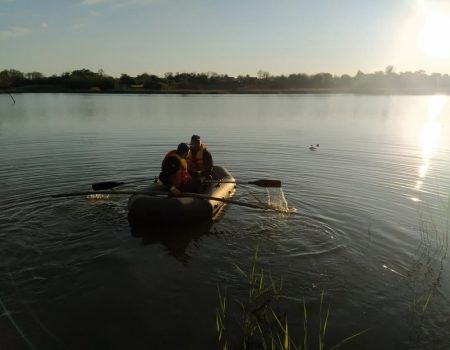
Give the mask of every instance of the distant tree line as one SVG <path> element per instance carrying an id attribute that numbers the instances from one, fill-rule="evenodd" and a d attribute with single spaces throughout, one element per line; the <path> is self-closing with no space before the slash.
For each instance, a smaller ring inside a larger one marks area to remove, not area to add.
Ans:
<path id="1" fill-rule="evenodd" d="M 399 92 L 450 93 L 450 75 L 437 73 L 428 74 L 424 71 L 406 72 L 396 73 L 392 66 L 387 66 L 385 70 L 367 74 L 360 71 L 354 76 L 346 75 L 337 76 L 327 73 L 320 73 L 311 75 L 300 73 L 287 75 L 273 76 L 267 72 L 260 70 L 256 76 L 242 75 L 235 77 L 214 73 L 165 73 L 163 77 L 146 73 L 135 76 L 124 74 L 117 78 L 106 75 L 103 71 L 93 72 L 87 69 L 77 70 L 47 77 L 38 72 L 25 73 L 12 69 L 0 71 L 0 91 L 7 92 L 33 92 L 46 91 L 65 92 L 76 91 L 109 92 L 203 92 L 305 92 L 313 91 L 332 92 L 340 91 L 345 92 Z"/>

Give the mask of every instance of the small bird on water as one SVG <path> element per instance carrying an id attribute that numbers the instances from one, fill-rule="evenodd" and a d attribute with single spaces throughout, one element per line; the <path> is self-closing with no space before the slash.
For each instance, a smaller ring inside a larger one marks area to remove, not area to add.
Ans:
<path id="1" fill-rule="evenodd" d="M 319 144 L 316 144 L 316 146 L 312 145 L 311 144 L 309 148 L 311 151 L 315 151 L 319 146 Z"/>

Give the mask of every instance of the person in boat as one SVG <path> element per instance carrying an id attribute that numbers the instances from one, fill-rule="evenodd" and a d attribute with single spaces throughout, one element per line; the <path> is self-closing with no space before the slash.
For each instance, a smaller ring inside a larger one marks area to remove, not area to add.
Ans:
<path id="1" fill-rule="evenodd" d="M 161 167 L 161 171 L 159 178 L 162 182 L 173 195 L 177 196 L 181 194 L 181 192 L 199 192 L 201 184 L 200 180 L 193 179 L 189 173 L 188 168 L 187 158 L 189 151 L 189 146 L 185 143 L 180 143 L 176 150 L 172 150 L 166 154 Z"/>
<path id="2" fill-rule="evenodd" d="M 210 152 L 206 149 L 206 145 L 202 143 L 199 135 L 194 134 L 191 138 L 190 147 L 189 152 L 187 156 L 188 169 L 190 174 L 193 178 L 203 178 L 210 179 L 213 177 L 211 176 L 213 165 L 213 160 Z"/>

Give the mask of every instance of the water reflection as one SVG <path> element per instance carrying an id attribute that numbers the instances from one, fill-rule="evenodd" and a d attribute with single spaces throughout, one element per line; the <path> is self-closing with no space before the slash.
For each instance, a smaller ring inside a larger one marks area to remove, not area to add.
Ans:
<path id="1" fill-rule="evenodd" d="M 162 244 L 170 255 L 186 265 L 189 261 L 191 257 L 189 253 L 189 248 L 196 244 L 204 236 L 214 234 L 211 230 L 213 224 L 212 220 L 200 222 L 194 226 L 162 227 L 154 227 L 138 226 L 130 227 L 131 235 L 135 237 L 142 237 L 142 245 L 157 244 Z"/>
<path id="2" fill-rule="evenodd" d="M 421 126 L 420 143 L 422 161 L 418 173 L 419 178 L 416 182 L 414 188 L 416 190 L 421 190 L 423 183 L 423 179 L 426 177 L 430 167 L 430 161 L 435 154 L 440 142 L 442 127 L 440 120 L 440 118 L 443 109 L 447 102 L 447 98 L 444 96 L 429 96 L 427 99 L 427 112 L 426 119 Z M 416 197 L 412 197 L 411 200 L 416 201 L 416 202 L 421 200 Z"/>

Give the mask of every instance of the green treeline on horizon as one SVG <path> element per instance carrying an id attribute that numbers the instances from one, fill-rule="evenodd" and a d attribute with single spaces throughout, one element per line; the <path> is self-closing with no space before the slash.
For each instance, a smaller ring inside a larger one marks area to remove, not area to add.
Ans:
<path id="1" fill-rule="evenodd" d="M 450 93 L 450 75 L 437 73 L 429 74 L 423 71 L 395 73 L 392 66 L 388 66 L 385 70 L 367 74 L 358 71 L 355 76 L 345 75 L 338 76 L 327 73 L 321 73 L 309 75 L 303 73 L 275 76 L 260 70 L 255 77 L 248 75 L 235 77 L 213 73 L 165 73 L 163 77 L 144 73 L 134 77 L 123 73 L 118 79 L 107 75 L 103 71 L 93 72 L 87 69 L 82 69 L 48 77 L 38 72 L 25 73 L 12 69 L 0 71 L 0 92 L 63 92 L 80 91 L 103 92 L 210 92 L 236 93 L 255 92 L 300 92 L 304 91 L 343 92 L 399 92 Z"/>

